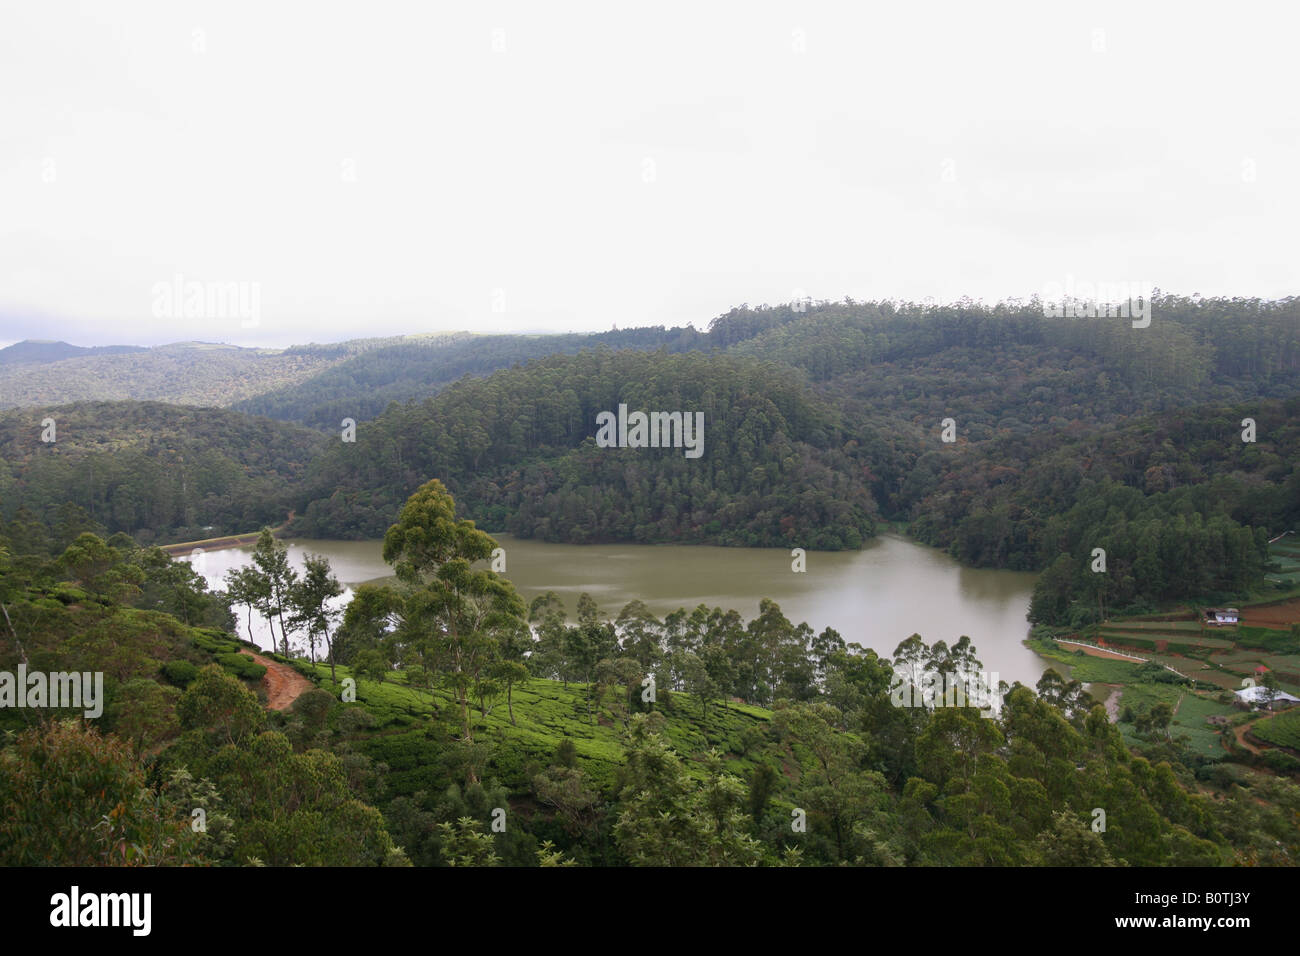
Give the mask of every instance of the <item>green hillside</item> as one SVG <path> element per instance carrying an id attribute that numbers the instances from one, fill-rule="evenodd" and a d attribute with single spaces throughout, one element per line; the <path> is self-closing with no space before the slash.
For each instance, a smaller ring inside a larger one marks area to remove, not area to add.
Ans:
<path id="1" fill-rule="evenodd" d="M 294 533 L 322 537 L 375 537 L 383 532 L 399 504 L 431 475 L 441 476 L 472 519 L 520 536 L 578 543 L 615 540 L 706 542 L 735 545 L 793 545 L 831 550 L 857 547 L 874 532 L 874 505 L 861 480 L 867 466 L 835 410 L 812 394 L 794 374 L 767 364 L 715 354 L 590 350 L 574 356 L 552 356 L 481 379 L 462 381 L 423 403 L 395 406 L 357 430 L 355 443 L 333 442 L 313 468 L 293 526 Z M 705 431 L 699 457 L 687 457 L 684 448 L 597 448 L 597 415 L 617 410 L 622 403 L 632 410 L 702 413 Z"/>
<path id="2" fill-rule="evenodd" d="M 61 550 L 82 530 L 129 533 L 142 543 L 205 538 L 283 523 L 295 488 L 325 441 L 319 432 L 223 410 L 147 402 L 89 402 L 0 412 L 0 519 L 22 526 L 9 532 L 16 545 L 28 551 Z M 53 421 L 53 433 L 41 423 Z"/>
<path id="3" fill-rule="evenodd" d="M 1005 687 L 999 714 L 962 706 L 902 706 L 896 692 L 909 674 L 981 667 L 969 640 L 928 645 L 916 634 L 886 659 L 785 620 L 770 601 L 754 622 L 707 607 L 657 620 L 634 602 L 615 620 L 602 619 L 587 598 L 571 624 L 544 598 L 526 612 L 509 582 L 481 565 L 496 542 L 453 515 L 455 502 L 433 481 L 406 502 L 384 543 L 398 583 L 361 590 L 342 621 L 324 625 L 341 659 L 326 664 L 268 656 L 282 678 L 290 666 L 311 679 L 286 710 L 263 710 L 264 669 L 243 655 L 222 595 L 209 595 L 188 566 L 151 551 L 82 535 L 58 560 L 16 556 L 0 545 L 0 670 L 97 671 L 104 675 L 102 711 L 86 718 L 11 706 L 0 712 L 7 734 L 0 744 L 0 863 L 271 865 L 1162 865 L 1289 864 L 1300 849 L 1292 819 L 1298 788 L 1285 778 L 1218 773 L 1200 743 L 1142 733 L 1126 740 L 1079 684 L 1048 674 L 1037 688 Z M 311 628 L 311 591 L 288 579 L 289 620 Z M 1091 828 L 1095 806 L 1108 810 L 1104 832 Z M 269 560 L 254 564 L 258 574 L 281 574 Z M 190 827 L 195 807 L 204 811 L 205 829 Z M 771 706 L 737 703 L 735 690 Z"/>

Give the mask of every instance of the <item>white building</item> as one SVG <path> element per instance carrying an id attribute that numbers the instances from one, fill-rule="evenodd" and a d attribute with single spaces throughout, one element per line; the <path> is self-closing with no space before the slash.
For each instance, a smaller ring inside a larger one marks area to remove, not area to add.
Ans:
<path id="1" fill-rule="evenodd" d="M 1264 706 L 1270 692 L 1262 684 L 1244 688 L 1235 692 L 1237 701 L 1251 707 Z M 1279 709 L 1279 705 L 1283 707 L 1288 707 L 1296 703 L 1300 703 L 1300 699 L 1284 691 L 1277 690 L 1272 693 L 1272 709 Z"/>
<path id="2" fill-rule="evenodd" d="M 1206 608 L 1204 612 L 1204 617 L 1205 623 L 1213 625 L 1237 625 L 1239 618 L 1239 612 L 1237 608 Z"/>

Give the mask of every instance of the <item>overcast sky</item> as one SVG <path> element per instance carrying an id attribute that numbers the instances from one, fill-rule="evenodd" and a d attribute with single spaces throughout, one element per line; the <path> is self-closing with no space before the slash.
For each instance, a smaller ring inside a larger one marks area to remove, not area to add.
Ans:
<path id="1" fill-rule="evenodd" d="M 1084 3 L 515 3 L 132 2 L 79 4 L 36 0 L 0 8 L 0 344 L 34 336 L 90 344 L 200 340 L 273 345 L 436 330 L 583 330 L 707 321 L 733 306 L 812 298 L 1028 298 L 1055 281 L 1149 282 L 1169 292 L 1277 297 L 1296 293 L 1300 100 L 1296 95 L 1294 39 L 1300 13 L 1294 4 Z M 244 309 L 209 295 L 221 283 L 243 283 Z M 165 291 L 179 284 L 203 293 L 190 314 Z"/>

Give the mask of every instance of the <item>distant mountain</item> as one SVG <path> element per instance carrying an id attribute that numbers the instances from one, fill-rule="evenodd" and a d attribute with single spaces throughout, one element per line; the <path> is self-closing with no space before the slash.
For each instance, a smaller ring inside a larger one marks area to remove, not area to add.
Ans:
<path id="1" fill-rule="evenodd" d="M 13 344 L 0 350 L 0 366 L 11 367 L 15 366 L 48 364 L 70 358 L 92 356 L 118 355 L 146 351 L 146 347 L 129 345 L 119 345 L 88 347 L 75 346 L 61 341 L 56 342 L 47 340 L 27 340 Z"/>
<path id="2" fill-rule="evenodd" d="M 177 343 L 150 348 L 118 347 L 83 349 L 63 343 L 19 343 L 0 352 L 0 356 L 18 349 L 18 355 L 47 354 L 48 359 L 7 364 L 0 378 L 0 409 L 88 401 L 164 401 L 184 405 L 224 406 L 248 397 L 302 381 L 365 350 L 398 341 L 378 338 L 323 345 L 308 345 L 282 349 L 243 348 L 231 345 L 194 342 Z M 60 350 L 72 351 L 60 358 Z"/>
<path id="3" fill-rule="evenodd" d="M 392 344 L 367 350 L 300 381 L 229 404 L 240 411 L 327 429 L 337 428 L 344 417 L 364 421 L 378 416 L 391 403 L 425 399 L 465 376 L 481 377 L 520 363 L 550 355 L 573 354 L 585 348 L 604 346 L 614 349 L 663 350 L 673 353 L 706 347 L 708 338 L 690 327 L 665 328 L 660 326 L 599 333 L 477 335 L 463 332 L 434 336 L 408 336 Z"/>

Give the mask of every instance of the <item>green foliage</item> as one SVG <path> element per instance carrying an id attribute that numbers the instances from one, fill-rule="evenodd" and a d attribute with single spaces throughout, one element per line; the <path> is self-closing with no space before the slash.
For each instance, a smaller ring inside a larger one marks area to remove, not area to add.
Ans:
<path id="1" fill-rule="evenodd" d="M 1300 708 L 1293 709 L 1262 719 L 1251 726 L 1251 734 L 1264 742 L 1293 749 L 1300 752 Z"/>
<path id="2" fill-rule="evenodd" d="M 289 508 L 288 496 L 325 440 L 313 431 L 210 408 L 203 409 L 149 402 L 87 403 L 0 413 L 0 519 L 40 525 L 47 548 L 63 549 L 81 532 L 125 532 L 140 543 L 209 538 L 282 522 Z M 58 441 L 43 444 L 31 423 L 51 416 L 58 425 Z M 85 517 L 79 528 L 70 523 L 69 506 L 76 506 Z"/>
<path id="3" fill-rule="evenodd" d="M 250 681 L 260 680 L 266 674 L 266 667 L 257 663 L 250 657 L 244 654 L 237 653 L 225 653 L 216 655 L 215 660 L 223 667 L 238 677 Z"/>
<path id="4" fill-rule="evenodd" d="M 705 763 L 707 776 L 703 783 L 693 779 L 656 729 L 653 720 L 639 714 L 632 721 L 614 835 L 619 847 L 632 865 L 649 866 L 698 865 L 720 866 L 753 865 L 762 858 L 761 844 L 746 833 L 745 788 L 737 778 L 722 771 L 719 755 L 710 754 Z"/>
<path id="5" fill-rule="evenodd" d="M 144 767 L 127 743 L 113 735 L 103 736 L 78 720 L 54 721 L 23 731 L 10 747 L 0 750 L 0 863 L 7 866 L 177 865 L 196 859 L 196 848 L 187 825 L 160 794 L 146 786 Z"/>
<path id="6" fill-rule="evenodd" d="M 379 536 L 402 501 L 430 476 L 438 476 L 455 495 L 465 514 L 480 524 L 527 537 L 581 543 L 608 540 L 713 542 L 736 545 L 792 545 L 828 549 L 856 548 L 874 532 L 874 504 L 858 479 L 857 453 L 834 412 L 793 376 L 767 365 L 718 355 L 588 351 L 575 356 L 552 356 L 478 380 L 461 381 L 420 405 L 393 406 L 359 433 L 356 443 L 331 446 L 317 464 L 294 523 L 295 532 L 318 537 Z M 596 414 L 617 408 L 621 402 L 633 409 L 702 412 L 705 418 L 704 453 L 699 459 L 685 458 L 682 449 L 596 448 Z"/>

